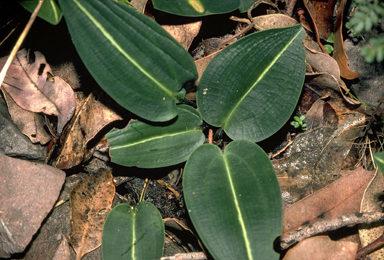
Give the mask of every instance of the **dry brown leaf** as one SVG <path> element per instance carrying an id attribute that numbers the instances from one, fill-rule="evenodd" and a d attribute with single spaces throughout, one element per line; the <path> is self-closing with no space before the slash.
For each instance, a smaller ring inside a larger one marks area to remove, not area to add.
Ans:
<path id="1" fill-rule="evenodd" d="M 214 53 L 213 53 L 201 59 L 196 60 L 195 63 L 197 69 L 198 75 L 198 79 L 196 81 L 196 85 L 197 85 L 205 69 L 209 63 L 215 56 L 218 52 Z"/>
<path id="2" fill-rule="evenodd" d="M 72 117 L 75 111 L 76 104 L 76 100 L 74 92 L 71 86 L 67 83 L 61 78 L 56 76 L 51 79 L 53 81 L 47 81 L 45 85 L 43 86 L 42 91 L 51 101 L 55 103 L 60 113 L 58 120 L 56 134 L 59 136 L 65 126 Z"/>
<path id="3" fill-rule="evenodd" d="M 63 237 L 59 246 L 52 260 L 71 260 L 70 251 L 69 245 L 67 240 L 65 236 L 63 234 Z"/>
<path id="4" fill-rule="evenodd" d="M 77 184 L 70 193 L 71 213 L 71 219 L 72 227 L 70 237 L 71 244 L 77 255 L 76 259 L 79 260 L 87 253 L 95 249 L 101 245 L 102 231 L 104 222 L 111 209 L 112 202 L 115 192 L 115 187 L 113 181 L 113 177 L 110 171 L 106 169 L 100 169 L 98 172 L 90 174 Z"/>
<path id="5" fill-rule="evenodd" d="M 30 63 L 28 52 L 24 49 L 18 52 L 7 72 L 7 75 L 2 86 L 4 91 L 6 91 L 19 106 L 24 109 L 33 112 L 59 116 L 60 114 L 55 104 L 45 96 L 41 89 L 42 89 L 47 80 L 48 73 L 52 73 L 50 67 L 47 63 L 44 56 L 39 52 L 34 52 L 35 57 L 34 62 Z M 4 57 L 0 59 L 0 66 L 2 67 L 8 57 Z"/>
<path id="6" fill-rule="evenodd" d="M 334 8 L 337 1 L 338 0 L 318 1 L 310 0 L 307 5 L 308 9 L 310 12 L 313 18 L 319 33 L 320 38 L 324 40 L 327 40 L 330 35 L 333 31 L 334 24 L 333 21 Z"/>
<path id="7" fill-rule="evenodd" d="M 285 27 L 294 25 L 298 23 L 296 20 L 286 15 L 282 14 L 270 14 L 268 15 L 262 15 L 254 17 L 252 21 L 255 25 L 255 28 L 259 30 L 263 30 L 267 29 Z"/>
<path id="8" fill-rule="evenodd" d="M 358 245 L 357 243 L 341 241 L 332 241 L 329 237 L 325 236 L 315 236 L 302 241 L 288 251 L 283 260 L 306 260 L 310 259 L 321 260 L 354 260 Z"/>
<path id="9" fill-rule="evenodd" d="M 187 50 L 188 50 L 194 39 L 197 35 L 199 33 L 202 22 L 201 20 L 193 22 L 184 24 L 174 25 L 162 25 L 163 29 L 164 29 L 172 36 Z"/>
<path id="10" fill-rule="evenodd" d="M 132 0 L 131 3 L 140 13 L 144 13 L 146 5 L 148 1 L 149 0 Z"/>
<path id="11" fill-rule="evenodd" d="M 374 171 L 367 171 L 361 167 L 353 171 L 343 171 L 350 174 L 344 176 L 312 194 L 297 202 L 284 211 L 283 226 L 283 232 L 286 232 L 300 226 L 305 222 L 315 222 L 318 220 L 331 219 L 341 215 L 352 214 L 360 211 L 360 204 L 364 191 L 374 175 Z"/>
<path id="12" fill-rule="evenodd" d="M 43 164 L 8 157 L 0 153 L 0 207 L 1 211 L 0 218 L 0 257 L 9 257 L 10 254 L 23 252 L 31 240 L 33 236 L 38 230 L 42 222 L 51 210 L 59 195 L 63 184 L 65 180 L 65 172 L 53 167 Z"/>
<path id="13" fill-rule="evenodd" d="M 94 98 L 93 94 L 91 94 L 86 98 L 79 92 L 77 92 L 76 113 L 71 123 L 71 127 L 66 128 L 60 140 L 62 148 L 56 161 L 55 166 L 61 169 L 68 169 L 81 163 L 81 162 L 89 159 L 93 151 L 87 145 L 103 128 L 112 122 L 119 120 L 123 118 L 111 110 L 99 101 Z"/>
<path id="14" fill-rule="evenodd" d="M 334 40 L 334 47 L 333 56 L 336 61 L 337 61 L 340 71 L 341 78 L 342 77 L 346 79 L 351 80 L 352 80 L 358 77 L 359 75 L 357 71 L 353 71 L 349 68 L 348 63 L 348 58 L 345 52 L 344 47 L 342 32 L 343 26 L 343 21 L 344 9 L 346 4 L 346 0 L 340 0 L 340 4 L 337 11 L 337 15 L 335 27 Z"/>
<path id="15" fill-rule="evenodd" d="M 382 201 L 380 198 L 383 193 L 384 182 L 384 178 L 381 172 L 378 170 L 373 180 L 369 184 L 364 194 L 361 204 L 361 212 L 382 212 Z M 383 222 L 378 222 L 380 223 L 364 224 L 359 225 L 359 234 L 361 243 L 363 247 L 364 247 L 373 242 L 383 234 L 384 230 Z M 370 260 L 380 260 L 384 259 L 384 248 L 375 251 L 368 255 Z"/>
<path id="16" fill-rule="evenodd" d="M 30 139 L 32 143 L 40 143 L 43 145 L 47 144 L 51 139 L 51 137 L 46 131 L 44 127 L 44 123 L 42 115 L 32 112 L 23 109 L 15 103 L 13 99 L 5 92 L 3 94 L 8 106 L 8 111 L 11 116 L 13 122 L 21 132 L 25 135 Z"/>

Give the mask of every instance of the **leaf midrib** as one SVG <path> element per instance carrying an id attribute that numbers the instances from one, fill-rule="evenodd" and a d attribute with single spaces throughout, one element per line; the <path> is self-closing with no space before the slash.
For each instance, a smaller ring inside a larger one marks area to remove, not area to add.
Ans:
<path id="1" fill-rule="evenodd" d="M 91 13 L 87 11 L 87 10 L 82 4 L 77 1 L 79 0 L 73 0 L 73 1 L 79 8 L 91 21 L 109 41 L 112 45 L 113 46 L 126 58 L 141 72 L 158 86 L 170 96 L 174 96 L 173 92 L 167 89 L 167 87 L 162 84 L 151 75 L 142 67 L 127 53 L 124 50 L 113 38 L 111 34 L 109 34 L 105 28 L 99 23 Z"/>
<path id="2" fill-rule="evenodd" d="M 246 97 L 255 87 L 264 77 L 265 75 L 270 69 L 277 61 L 286 50 L 296 38 L 297 38 L 301 31 L 301 29 L 300 29 L 285 46 L 275 57 L 270 63 L 264 70 L 256 80 L 255 82 L 249 89 L 239 100 L 232 110 L 225 119 L 223 123 L 228 122 L 232 115 L 238 107 Z"/>

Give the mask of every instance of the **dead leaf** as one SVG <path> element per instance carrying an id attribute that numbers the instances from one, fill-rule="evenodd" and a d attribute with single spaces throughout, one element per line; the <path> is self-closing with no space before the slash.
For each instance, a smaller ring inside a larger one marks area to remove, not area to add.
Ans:
<path id="1" fill-rule="evenodd" d="M 209 63 L 215 56 L 218 52 L 214 53 L 213 53 L 201 59 L 196 60 L 195 63 L 197 69 L 198 75 L 198 79 L 196 81 L 196 85 L 198 85 L 198 83 L 205 69 Z"/>
<path id="2" fill-rule="evenodd" d="M 39 52 L 34 52 L 34 63 L 29 61 L 29 55 L 25 49 L 18 52 L 7 72 L 7 75 L 2 86 L 4 91 L 6 91 L 19 106 L 24 109 L 33 112 L 59 116 L 60 114 L 55 104 L 45 96 L 41 90 L 46 82 L 47 80 L 48 73 L 52 73 L 50 67 L 47 63 L 44 56 Z M 7 57 L 0 58 L 0 64 L 1 68 L 5 64 Z"/>
<path id="3" fill-rule="evenodd" d="M 65 236 L 64 235 L 59 246 L 52 260 L 71 260 L 70 251 L 69 245 L 67 240 Z"/>
<path id="4" fill-rule="evenodd" d="M 13 122 L 17 127 L 20 131 L 30 139 L 32 143 L 39 143 L 43 145 L 47 144 L 51 140 L 51 136 L 47 133 L 44 127 L 44 123 L 42 115 L 32 112 L 25 110 L 18 106 L 10 96 L 5 92 L 3 94 L 8 106 L 8 110 L 11 116 Z"/>
<path id="5" fill-rule="evenodd" d="M 327 236 L 315 236 L 317 237 L 312 237 L 300 242 L 293 248 L 289 249 L 283 260 L 306 260 L 310 259 L 323 260 L 354 260 L 357 251 L 358 245 L 357 243 L 340 241 L 333 241 Z"/>
<path id="6" fill-rule="evenodd" d="M 70 237 L 71 244 L 77 255 L 76 259 L 79 260 L 87 253 L 95 249 L 101 245 L 102 231 L 104 222 L 109 212 L 110 212 L 115 192 L 115 187 L 113 183 L 113 177 L 110 171 L 106 169 L 100 169 L 98 172 L 90 174 L 77 184 L 70 193 L 71 213 L 71 219 L 72 227 Z"/>
<path id="7" fill-rule="evenodd" d="M 344 176 L 335 181 L 316 192 L 295 203 L 284 211 L 283 226 L 283 232 L 287 232 L 300 226 L 306 222 L 312 223 L 318 220 L 332 219 L 341 215 L 352 214 L 360 211 L 360 203 L 364 192 L 367 186 L 374 176 L 374 172 L 365 170 L 361 167 L 353 171 L 344 171 L 342 172 Z"/>
<path id="8" fill-rule="evenodd" d="M 89 159 L 93 152 L 87 145 L 103 128 L 112 122 L 119 120 L 122 120 L 122 117 L 111 110 L 102 103 L 94 98 L 92 92 L 86 99 L 81 92 L 77 92 L 77 97 L 75 117 L 73 119 L 71 123 L 71 127 L 68 127 L 64 132 L 60 140 L 60 144 L 62 145 L 60 153 L 56 161 L 55 166 L 61 169 L 68 169 L 81 163 L 81 162 Z"/>
<path id="9" fill-rule="evenodd" d="M 146 5 L 148 1 L 149 0 L 132 0 L 131 3 L 140 13 L 144 13 Z"/>
<path id="10" fill-rule="evenodd" d="M 32 160 L 38 160 L 43 161 L 46 157 L 46 147 L 42 146 L 38 144 L 32 144 L 29 138 L 20 132 L 19 130 L 13 122 L 9 114 L 7 106 L 4 99 L 0 98 L 0 153 L 4 154 L 8 156 Z"/>
<path id="11" fill-rule="evenodd" d="M 267 29 L 285 27 L 294 25 L 298 23 L 295 19 L 286 15 L 282 14 L 271 14 L 267 15 L 262 15 L 254 17 L 253 18 L 253 23 L 255 24 L 255 28 L 259 30 L 263 30 Z"/>
<path id="12" fill-rule="evenodd" d="M 330 35 L 333 31 L 334 24 L 333 21 L 334 8 L 337 0 L 319 1 L 310 0 L 307 4 L 308 9 L 310 12 L 312 16 L 318 30 L 319 36 L 322 40 L 327 40 Z"/>
<path id="13" fill-rule="evenodd" d="M 361 212 L 383 212 L 382 201 L 384 182 L 384 178 L 381 172 L 377 171 L 375 176 L 366 189 L 361 204 Z M 383 220 L 382 222 L 369 224 L 363 224 L 359 225 L 359 234 L 362 247 L 366 246 L 374 241 L 382 235 L 384 231 Z M 370 260 L 380 260 L 384 259 L 384 248 L 375 251 L 368 255 Z"/>
<path id="14" fill-rule="evenodd" d="M 342 32 L 343 27 L 343 23 L 344 9 L 346 4 L 346 0 L 340 0 L 340 4 L 337 11 L 337 16 L 335 25 L 334 42 L 334 47 L 333 56 L 336 61 L 337 61 L 340 71 L 341 78 L 342 77 L 346 79 L 351 80 L 352 80 L 358 77 L 359 75 L 357 71 L 353 71 L 349 68 L 348 63 L 348 58 L 345 52 L 344 47 Z"/>
<path id="15" fill-rule="evenodd" d="M 59 195 L 63 184 L 65 180 L 65 172 L 53 167 L 43 164 L 8 157 L 0 153 L 0 210 L 1 208 L 0 221 L 0 257 L 9 257 L 10 254 L 23 252 L 31 240 L 33 236 L 38 230 L 42 222 L 51 210 Z"/>
<path id="16" fill-rule="evenodd" d="M 198 34 L 200 30 L 202 24 L 202 20 L 197 21 L 183 24 L 173 25 L 162 25 L 163 29 L 164 29 L 172 36 L 187 50 L 188 50 L 194 39 Z"/>
<path id="17" fill-rule="evenodd" d="M 67 83 L 61 78 L 55 75 L 52 79 L 54 81 L 47 81 L 45 85 L 43 86 L 42 91 L 52 102 L 54 102 L 60 113 L 58 120 L 56 134 L 59 136 L 65 126 L 72 117 L 75 111 L 76 104 L 76 100 L 74 92 L 71 86 Z"/>

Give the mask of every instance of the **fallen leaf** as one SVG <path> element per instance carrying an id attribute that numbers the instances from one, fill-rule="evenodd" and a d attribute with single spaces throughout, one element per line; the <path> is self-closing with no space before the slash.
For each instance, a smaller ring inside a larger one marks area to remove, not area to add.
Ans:
<path id="1" fill-rule="evenodd" d="M 2 140 L 0 143 L 0 153 L 4 154 L 11 157 L 15 157 L 24 159 L 45 161 L 44 160 L 46 157 L 46 147 L 42 146 L 38 144 L 32 144 L 30 140 L 26 136 L 22 134 L 13 122 L 9 114 L 7 106 L 4 99 L 0 98 L 0 140 Z"/>
<path id="2" fill-rule="evenodd" d="M 334 24 L 333 21 L 334 8 L 337 1 L 338 0 L 318 1 L 310 0 L 307 5 L 308 9 L 310 12 L 312 16 L 318 30 L 319 36 L 322 40 L 327 40 L 330 35 L 333 31 Z"/>
<path id="3" fill-rule="evenodd" d="M 163 29 L 164 29 L 172 36 L 187 50 L 188 50 L 194 39 L 198 34 L 200 30 L 202 24 L 202 20 L 198 20 L 200 21 L 196 21 L 188 23 L 183 24 L 171 25 L 162 25 Z"/>
<path id="4" fill-rule="evenodd" d="M 262 15 L 254 17 L 253 18 L 253 23 L 255 24 L 255 28 L 259 30 L 263 30 L 267 29 L 285 27 L 294 25 L 298 23 L 295 19 L 286 15 L 282 14 L 271 14 L 267 15 Z"/>
<path id="5" fill-rule="evenodd" d="M 23 134 L 29 138 L 32 143 L 39 143 L 43 145 L 47 144 L 51 140 L 51 136 L 47 133 L 44 127 L 44 123 L 42 115 L 32 112 L 25 110 L 18 106 L 8 94 L 5 91 L 3 94 L 8 106 L 8 110 L 11 116 L 12 120 L 17 127 Z"/>
<path id="6" fill-rule="evenodd" d="M 59 246 L 52 260 L 71 260 L 70 251 L 69 245 L 67 240 L 65 236 L 64 235 Z"/>
<path id="7" fill-rule="evenodd" d="M 72 119 L 71 126 L 64 131 L 60 140 L 60 144 L 62 145 L 60 153 L 56 160 L 55 167 L 62 169 L 68 169 L 81 163 L 81 162 L 89 159 L 93 152 L 93 147 L 87 147 L 87 144 L 106 126 L 112 122 L 123 119 L 117 114 L 102 103 L 94 98 L 92 92 L 86 99 L 81 92 L 77 92 L 77 97 L 75 117 Z"/>
<path id="8" fill-rule="evenodd" d="M 329 237 L 325 236 L 315 236 L 302 241 L 293 248 L 289 249 L 283 260 L 306 260 L 310 259 L 323 260 L 354 260 L 357 251 L 358 245 L 357 243 L 340 241 L 332 241 Z"/>
<path id="9" fill-rule="evenodd" d="M 351 70 L 348 65 L 348 58 L 345 52 L 344 47 L 342 31 L 343 31 L 343 23 L 344 9 L 346 4 L 346 0 L 340 0 L 340 4 L 337 10 L 337 14 L 335 26 L 334 41 L 334 47 L 333 56 L 336 61 L 337 61 L 340 71 L 340 75 L 344 78 L 349 80 L 353 80 L 359 76 L 358 72 L 354 71 Z"/>
<path id="10" fill-rule="evenodd" d="M 197 69 L 198 75 L 198 79 L 196 81 L 196 85 L 197 85 L 205 69 L 209 63 L 215 56 L 218 52 L 214 53 L 213 53 L 203 58 L 196 60 L 195 59 L 195 64 Z"/>
<path id="11" fill-rule="evenodd" d="M 382 201 L 384 182 L 384 178 L 381 172 L 377 171 L 375 176 L 366 189 L 364 196 L 361 203 L 361 212 L 382 212 Z M 367 224 L 363 224 L 359 225 L 359 234 L 362 247 L 364 247 L 368 245 L 374 241 L 382 235 L 384 231 L 383 221 L 377 223 Z M 380 260 L 384 259 L 384 247 L 375 251 L 368 255 L 370 260 Z"/>
<path id="12" fill-rule="evenodd" d="M 330 219 L 343 215 L 360 212 L 360 203 L 367 186 L 374 176 L 374 172 L 366 170 L 361 167 L 353 171 L 344 171 L 343 174 L 349 174 L 342 177 L 314 193 L 295 203 L 284 211 L 283 224 L 283 232 L 287 232 L 300 226 L 304 223 L 307 222 L 311 223 L 319 220 Z"/>
<path id="13" fill-rule="evenodd" d="M 2 90 L 8 93 L 17 104 L 17 105 L 26 110 L 33 112 L 59 116 L 60 114 L 55 104 L 45 96 L 41 90 L 46 82 L 47 80 L 48 73 L 52 73 L 50 67 L 47 63 L 44 56 L 39 52 L 34 52 L 34 62 L 31 63 L 29 59 L 31 58 L 25 49 L 18 51 L 7 72 L 7 75 L 2 86 Z M 4 57 L 0 59 L 0 65 L 2 68 L 8 57 Z"/>
<path id="14" fill-rule="evenodd" d="M 115 193 L 115 187 L 113 183 L 113 177 L 110 171 L 106 169 L 100 169 L 98 172 L 90 174 L 77 184 L 70 193 L 71 213 L 71 219 L 72 227 L 70 237 L 70 242 L 77 255 L 76 259 L 79 260 L 87 253 L 95 249 L 101 245 L 102 233 L 103 225 L 106 218 L 111 209 L 112 203 Z"/>
<path id="15" fill-rule="evenodd" d="M 59 195 L 63 184 L 65 180 L 65 172 L 53 167 L 43 164 L 8 157 L 0 153 L 0 207 L 1 211 L 0 220 L 0 257 L 8 257 L 12 254 L 16 253 L 23 252 L 31 240 L 33 236 L 39 229 L 42 222 L 51 210 Z"/>

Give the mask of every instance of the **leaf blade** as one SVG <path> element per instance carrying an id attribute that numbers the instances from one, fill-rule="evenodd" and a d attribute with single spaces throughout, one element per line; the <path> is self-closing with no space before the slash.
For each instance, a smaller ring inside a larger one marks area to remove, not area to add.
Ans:
<path id="1" fill-rule="evenodd" d="M 184 105 L 178 105 L 179 114 L 175 122 L 164 126 L 155 126 L 143 122 L 137 121 L 130 122 L 126 129 L 111 131 L 107 135 L 111 148 L 110 153 L 112 156 L 112 162 L 126 166 L 136 166 L 146 168 L 154 168 L 172 165 L 185 161 L 193 150 L 205 141 L 205 137 L 200 128 L 202 121 L 200 114 L 194 108 Z"/>
<path id="2" fill-rule="evenodd" d="M 223 126 L 226 133 L 233 139 L 246 139 L 254 142 L 262 140 L 268 137 L 278 130 L 289 118 L 298 100 L 304 80 L 305 73 L 304 50 L 301 42 L 304 32 L 299 25 L 284 28 L 270 29 L 249 35 L 227 47 L 215 56 L 202 75 L 198 88 L 197 103 L 203 117 L 208 123 L 219 127 Z M 255 61 L 259 63 L 254 65 Z"/>
<path id="3" fill-rule="evenodd" d="M 167 121 L 177 116 L 176 104 L 177 100 L 176 95 L 184 83 L 197 77 L 196 69 L 191 56 L 184 50 L 182 46 L 155 22 L 144 15 L 122 4 L 111 1 L 97 1 L 59 0 L 71 35 L 76 48 L 84 63 L 100 86 L 119 104 L 141 117 L 153 121 Z"/>
<path id="4" fill-rule="evenodd" d="M 215 259 L 279 259 L 278 254 L 273 251 L 273 241 L 282 231 L 282 205 L 279 185 L 273 168 L 266 154 L 255 144 L 245 140 L 239 140 L 230 143 L 226 148 L 223 154 L 217 146 L 206 144 L 199 147 L 193 152 L 188 160 L 184 170 L 183 185 L 186 204 L 193 224 L 204 243 Z M 253 203 L 256 197 L 257 203 Z"/>

